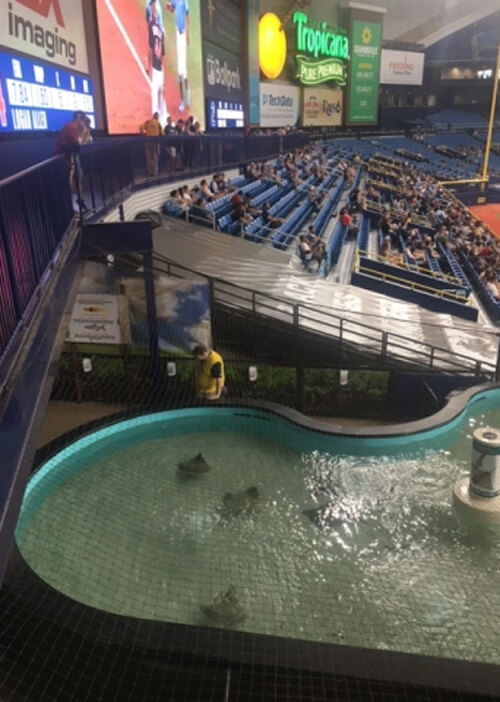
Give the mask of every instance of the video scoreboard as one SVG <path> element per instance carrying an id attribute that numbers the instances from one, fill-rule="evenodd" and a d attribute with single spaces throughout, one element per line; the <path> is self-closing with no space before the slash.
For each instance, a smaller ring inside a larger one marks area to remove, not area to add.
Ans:
<path id="1" fill-rule="evenodd" d="M 57 131 L 67 122 L 71 120 L 74 111 L 80 110 L 86 113 L 90 119 L 92 127 L 95 127 L 95 112 L 92 81 L 88 78 L 60 68 L 56 66 L 0 51 L 0 132 L 27 131 Z"/>
<path id="2" fill-rule="evenodd" d="M 242 104 L 238 103 L 208 98 L 206 102 L 207 114 L 207 129 L 228 128 L 244 128 L 244 109 Z"/>

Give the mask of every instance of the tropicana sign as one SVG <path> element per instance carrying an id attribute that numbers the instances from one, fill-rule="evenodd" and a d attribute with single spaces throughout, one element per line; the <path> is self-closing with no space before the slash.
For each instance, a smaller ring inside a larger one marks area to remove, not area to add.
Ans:
<path id="1" fill-rule="evenodd" d="M 346 84 L 347 78 L 347 62 L 349 58 L 349 40 L 345 31 L 337 27 L 333 27 L 324 21 L 311 21 L 305 13 L 296 11 L 293 15 L 293 22 L 296 28 L 297 68 L 297 76 L 302 84 L 313 85 L 328 81 L 333 81 L 342 86 Z"/>

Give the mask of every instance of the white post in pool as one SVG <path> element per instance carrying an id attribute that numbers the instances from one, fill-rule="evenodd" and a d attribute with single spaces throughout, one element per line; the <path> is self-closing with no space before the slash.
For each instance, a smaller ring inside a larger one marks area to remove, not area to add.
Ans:
<path id="1" fill-rule="evenodd" d="M 455 485 L 453 491 L 454 504 L 462 511 L 480 520 L 487 522 L 500 522 L 500 430 L 488 427 L 484 427 L 474 430 L 473 437 L 472 452 L 469 478 L 460 480 Z"/>

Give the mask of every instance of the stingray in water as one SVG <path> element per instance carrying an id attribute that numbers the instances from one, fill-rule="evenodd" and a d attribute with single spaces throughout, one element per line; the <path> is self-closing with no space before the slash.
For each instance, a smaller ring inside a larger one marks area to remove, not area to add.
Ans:
<path id="1" fill-rule="evenodd" d="M 223 506 L 221 512 L 221 517 L 228 519 L 232 517 L 236 517 L 242 515 L 249 515 L 259 510 L 260 506 L 260 494 L 257 486 L 252 486 L 243 491 L 235 493 L 226 492 L 223 498 Z"/>
<path id="2" fill-rule="evenodd" d="M 178 468 L 179 470 L 189 474 L 201 474 L 207 472 L 212 469 L 210 468 L 200 451 L 196 456 L 191 459 L 187 461 L 178 463 Z"/>
<path id="3" fill-rule="evenodd" d="M 222 592 L 215 596 L 211 604 L 200 607 L 201 612 L 205 619 L 216 626 L 231 627 L 246 619 L 246 613 L 239 601 L 235 587 L 230 587 L 226 592 Z"/>
<path id="4" fill-rule="evenodd" d="M 333 527 L 341 525 L 347 521 L 347 520 L 340 515 L 336 509 L 336 507 L 332 501 L 327 503 L 313 508 L 303 510 L 303 514 L 307 516 L 315 526 L 321 529 L 327 527 Z"/>

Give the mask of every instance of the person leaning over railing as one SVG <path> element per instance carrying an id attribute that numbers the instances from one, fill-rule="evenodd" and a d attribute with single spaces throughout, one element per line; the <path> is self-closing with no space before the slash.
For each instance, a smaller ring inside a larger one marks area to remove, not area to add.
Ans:
<path id="1" fill-rule="evenodd" d="M 74 112 L 72 120 L 64 125 L 59 134 L 55 150 L 55 155 L 64 154 L 66 157 L 66 162 L 68 169 L 69 180 L 71 192 L 77 196 L 77 203 L 82 210 L 88 209 L 81 195 L 81 188 L 83 177 L 83 173 L 79 157 L 80 151 L 81 137 L 87 130 L 90 135 L 89 126 L 90 122 L 85 114 L 80 111 Z"/>

